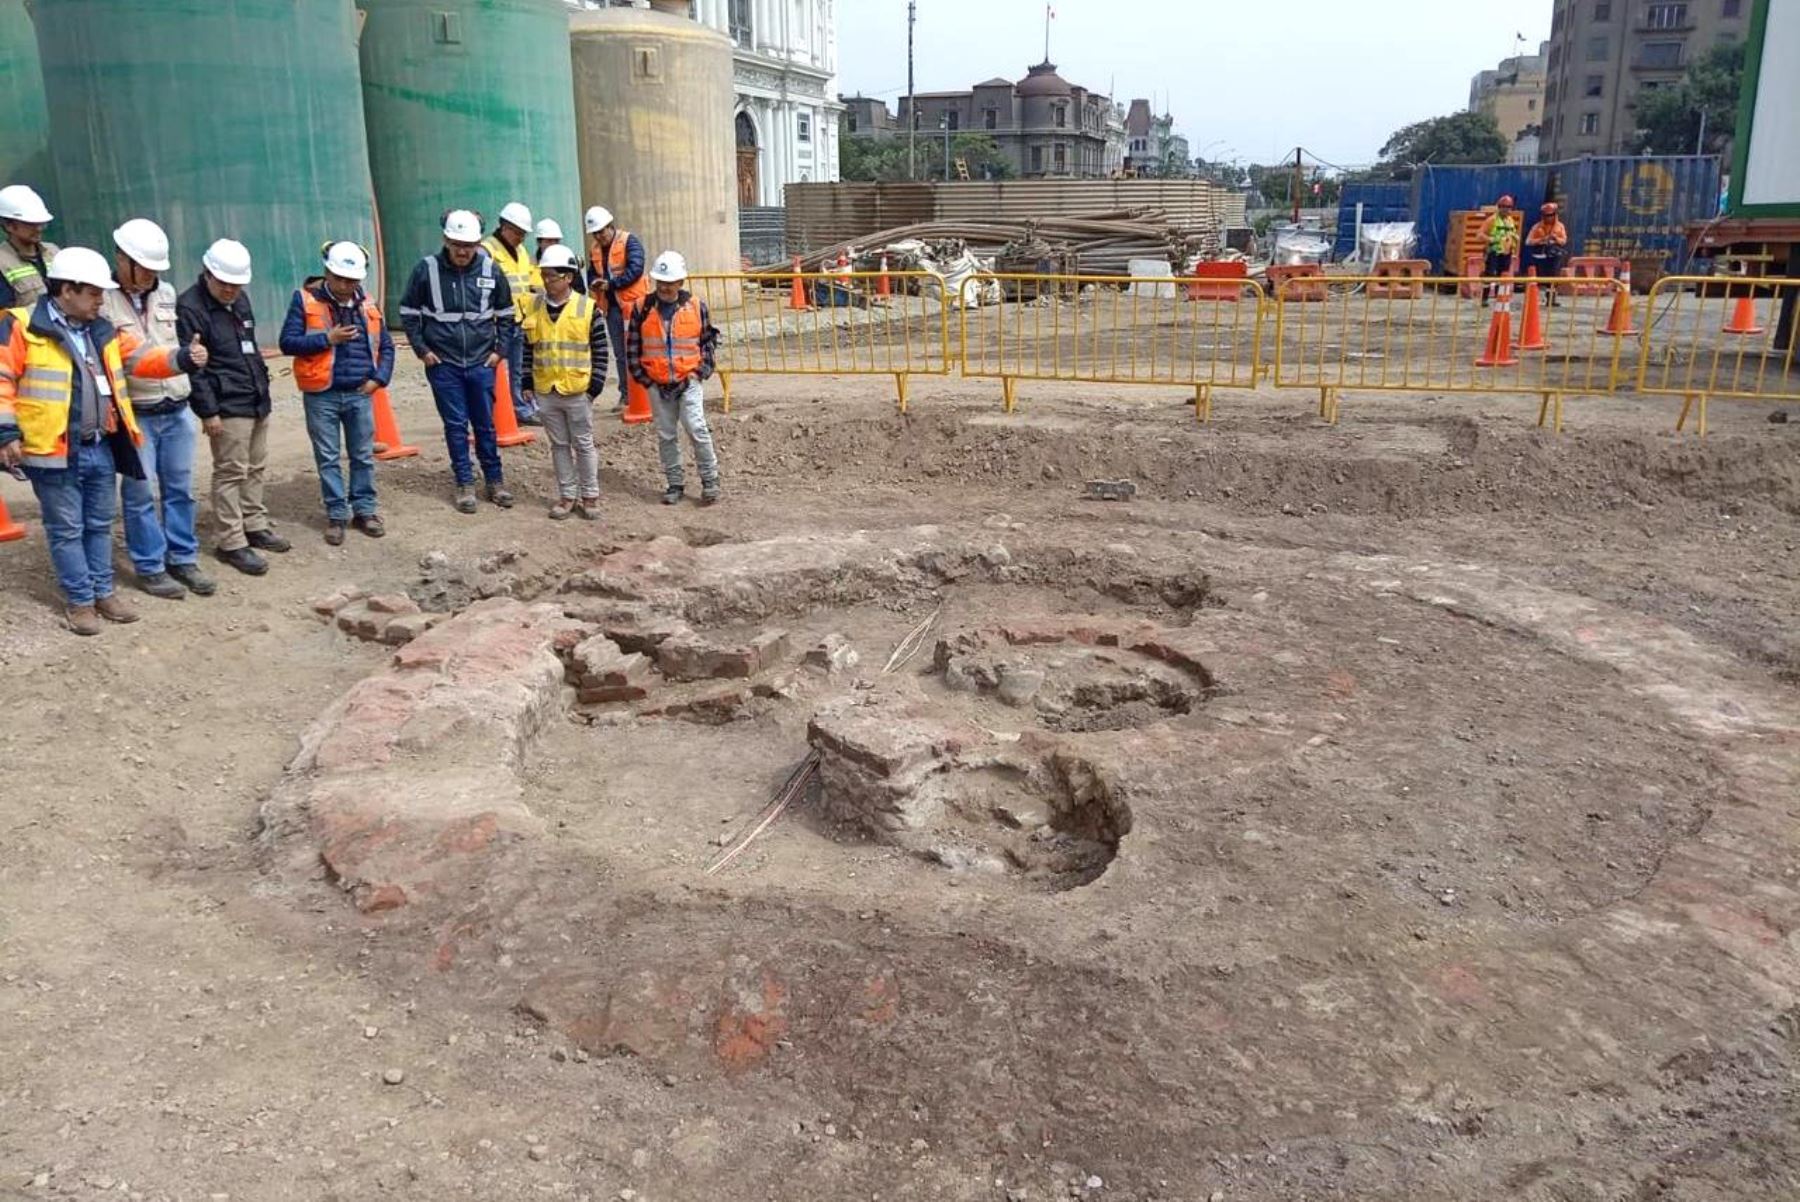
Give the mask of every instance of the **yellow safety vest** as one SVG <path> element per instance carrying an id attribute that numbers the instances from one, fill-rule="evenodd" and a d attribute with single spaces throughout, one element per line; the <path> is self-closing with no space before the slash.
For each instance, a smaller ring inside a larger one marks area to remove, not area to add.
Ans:
<path id="1" fill-rule="evenodd" d="M 522 241 L 517 252 L 509 252 L 497 235 L 491 235 L 483 241 L 483 246 L 507 280 L 513 296 L 516 314 L 523 321 L 528 297 L 543 290 L 541 273 Z"/>
<path id="2" fill-rule="evenodd" d="M 0 234 L 0 275 L 13 287 L 16 306 L 29 307 L 48 293 L 47 282 L 34 265 L 22 258 L 4 236 Z M 46 241 L 40 244 L 40 253 L 47 266 L 58 252 L 58 247 Z"/>
<path id="3" fill-rule="evenodd" d="M 10 309 L 0 316 L 0 414 L 10 415 L 20 432 L 26 465 L 48 468 L 65 468 L 68 464 L 68 438 L 77 369 L 61 340 L 30 328 L 35 306 Z M 142 439 L 126 385 L 125 357 L 135 357 L 143 344 L 126 330 L 105 338 L 89 327 L 112 396 L 102 415 L 102 429 L 110 434 L 122 424 L 133 445 L 141 443 Z M 140 360 L 137 370 L 162 379 L 178 374 L 174 350 L 153 348 Z"/>
<path id="4" fill-rule="evenodd" d="M 591 324 L 594 308 L 590 297 L 572 292 L 558 316 L 550 317 L 548 299 L 542 293 L 533 295 L 522 319 L 522 330 L 532 350 L 532 379 L 535 392 L 571 396 L 586 395 L 592 376 Z"/>

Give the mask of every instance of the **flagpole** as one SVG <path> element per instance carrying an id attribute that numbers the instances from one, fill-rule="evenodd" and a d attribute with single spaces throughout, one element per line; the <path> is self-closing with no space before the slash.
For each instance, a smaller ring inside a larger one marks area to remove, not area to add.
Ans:
<path id="1" fill-rule="evenodd" d="M 1052 5 L 1047 3 L 1045 9 L 1045 38 L 1044 61 L 1049 63 L 1050 37 L 1050 26 L 1053 10 Z"/>

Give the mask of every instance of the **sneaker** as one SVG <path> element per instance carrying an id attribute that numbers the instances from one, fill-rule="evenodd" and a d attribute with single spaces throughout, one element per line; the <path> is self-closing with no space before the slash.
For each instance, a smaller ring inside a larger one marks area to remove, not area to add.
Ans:
<path id="1" fill-rule="evenodd" d="M 218 558 L 229 566 L 247 575 L 258 576 L 265 575 L 268 569 L 267 561 L 249 546 L 231 549 L 219 549 L 216 553 Z"/>
<path id="2" fill-rule="evenodd" d="M 96 599 L 94 609 L 102 619 L 118 624 L 129 624 L 138 621 L 140 616 L 124 599 L 115 593 Z"/>
<path id="3" fill-rule="evenodd" d="M 666 505 L 675 505 L 681 502 L 685 495 L 685 486 L 672 484 L 666 488 L 662 496 L 662 503 Z"/>
<path id="4" fill-rule="evenodd" d="M 523 427 L 542 427 L 544 423 L 539 413 L 534 411 L 517 419 L 517 424 Z"/>
<path id="5" fill-rule="evenodd" d="M 704 505 L 711 505 L 717 502 L 721 496 L 721 487 L 717 480 L 709 482 L 704 482 L 700 502 Z"/>
<path id="6" fill-rule="evenodd" d="M 486 493 L 487 499 L 499 507 L 505 509 L 511 508 L 514 503 L 514 497 L 503 483 L 499 484 L 490 483 L 486 487 Z"/>
<path id="7" fill-rule="evenodd" d="M 329 545 L 334 547 L 341 546 L 345 540 L 347 528 L 347 523 L 337 520 L 329 520 L 324 533 L 324 541 Z"/>
<path id="8" fill-rule="evenodd" d="M 474 514 L 478 508 L 478 504 L 474 488 L 472 486 L 459 486 L 454 504 L 457 511 L 466 514 Z"/>
<path id="9" fill-rule="evenodd" d="M 138 585 L 143 591 L 151 596 L 167 600 L 182 600 L 187 596 L 187 589 L 165 571 L 138 576 Z"/>
<path id="10" fill-rule="evenodd" d="M 258 550 L 276 553 L 284 553 L 291 549 L 291 542 L 271 529 L 247 532 L 246 538 L 250 546 Z"/>
<path id="11" fill-rule="evenodd" d="M 104 628 L 95 606 L 91 605 L 67 606 L 65 612 L 65 620 L 70 630 L 77 635 L 92 636 L 100 634 Z"/>
<path id="12" fill-rule="evenodd" d="M 548 517 L 552 520 L 561 521 L 574 516 L 576 504 L 573 500 L 564 498 L 557 501 L 551 506 L 548 512 Z"/>
<path id="13" fill-rule="evenodd" d="M 216 591 L 216 583 L 202 572 L 196 564 L 169 564 L 166 573 L 179 582 L 191 592 L 200 596 L 212 596 Z"/>
<path id="14" fill-rule="evenodd" d="M 385 536 L 385 523 L 378 514 L 357 515 L 352 520 L 352 526 L 368 537 L 378 539 Z"/>
<path id="15" fill-rule="evenodd" d="M 600 517 L 599 508 L 600 500 L 598 496 L 581 498 L 576 505 L 574 511 L 575 515 L 582 520 L 595 521 Z"/>

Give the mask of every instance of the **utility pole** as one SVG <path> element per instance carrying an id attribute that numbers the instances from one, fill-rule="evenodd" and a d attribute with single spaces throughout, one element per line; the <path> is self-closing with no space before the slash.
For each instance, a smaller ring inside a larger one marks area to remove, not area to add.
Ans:
<path id="1" fill-rule="evenodd" d="M 918 119 L 914 89 L 914 27 L 916 19 L 916 0 L 908 0 L 907 22 L 908 130 L 908 180 L 917 179 L 916 166 L 916 136 Z"/>
<path id="2" fill-rule="evenodd" d="M 942 115 L 940 122 L 943 132 L 944 179 L 946 183 L 951 179 L 951 135 L 949 115 L 949 110 Z"/>
<path id="3" fill-rule="evenodd" d="M 1301 212 L 1302 166 L 1301 158 L 1302 149 L 1297 147 L 1295 151 L 1293 181 L 1291 190 L 1292 196 L 1292 218 L 1295 225 L 1299 225 Z"/>
<path id="4" fill-rule="evenodd" d="M 1708 111 L 1702 106 L 1700 113 L 1699 129 L 1694 152 L 1697 156 L 1704 154 L 1704 150 Z"/>

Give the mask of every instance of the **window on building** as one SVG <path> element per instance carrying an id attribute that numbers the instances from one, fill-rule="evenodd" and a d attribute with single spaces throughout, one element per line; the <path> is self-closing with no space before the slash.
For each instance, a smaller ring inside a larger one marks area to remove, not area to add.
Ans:
<path id="1" fill-rule="evenodd" d="M 1586 50 L 1586 59 L 1590 62 L 1603 62 L 1607 60 L 1609 52 L 1609 39 L 1604 35 L 1598 35 L 1589 38 Z"/>
<path id="2" fill-rule="evenodd" d="M 847 113 L 847 125 L 849 133 L 854 133 L 858 132 L 858 119 L 856 111 L 852 110 Z"/>
<path id="3" fill-rule="evenodd" d="M 951 131 L 957 131 L 960 127 L 960 112 L 957 110 L 950 110 L 945 113 L 946 119 L 946 128 Z"/>
<path id="4" fill-rule="evenodd" d="M 1536 98 L 1528 98 L 1528 112 L 1535 112 L 1537 108 L 1537 102 Z"/>
<path id="5" fill-rule="evenodd" d="M 1610 20 L 1612 4 L 1608 0 L 1597 0 L 1594 6 L 1593 19 L 1597 21 L 1605 21 Z"/>
<path id="6" fill-rule="evenodd" d="M 1723 0 L 1722 9 L 1722 17 L 1729 19 L 1741 17 L 1741 0 Z"/>
<path id="7" fill-rule="evenodd" d="M 1067 105 L 1059 104 L 1053 107 L 1053 115 L 1054 123 L 1057 128 L 1065 128 L 1067 121 Z"/>
<path id="8" fill-rule="evenodd" d="M 797 138 L 800 143 L 807 144 L 811 142 L 812 131 L 810 114 L 802 113 L 797 116 Z"/>
<path id="9" fill-rule="evenodd" d="M 1068 169 L 1067 146 L 1059 144 L 1054 147 L 1054 161 L 1056 174 L 1066 174 Z"/>
<path id="10" fill-rule="evenodd" d="M 1683 43 L 1676 41 L 1645 42 L 1640 49 L 1639 64 L 1644 67 L 1658 69 L 1675 69 L 1681 66 Z"/>
<path id="11" fill-rule="evenodd" d="M 1579 127 L 1579 132 L 1584 135 L 1593 135 L 1598 133 L 1599 114 L 1591 112 L 1582 114 Z"/>
<path id="12" fill-rule="evenodd" d="M 1542 139 L 1547 140 L 1551 138 L 1554 132 L 1555 122 L 1553 116 L 1546 115 L 1541 127 L 1540 135 Z"/>
<path id="13" fill-rule="evenodd" d="M 1670 30 L 1684 28 L 1688 25 L 1688 6 L 1684 3 L 1654 3 L 1649 5 L 1645 15 L 1647 28 L 1659 30 Z"/>
<path id="14" fill-rule="evenodd" d="M 1552 73 L 1556 70 L 1561 58 L 1561 46 L 1552 46 L 1549 56 L 1548 63 L 1548 68 Z"/>
<path id="15" fill-rule="evenodd" d="M 1042 146 L 1034 146 L 1031 150 L 1031 171 L 1036 174 L 1042 174 L 1044 170 L 1044 155 Z"/>
<path id="16" fill-rule="evenodd" d="M 753 32 L 752 21 L 753 0 L 729 0 L 728 19 L 730 35 L 735 42 L 746 47 L 751 45 Z"/>
<path id="17" fill-rule="evenodd" d="M 1557 82 L 1553 80 L 1546 86 L 1545 93 L 1545 102 L 1547 106 L 1555 103 L 1558 92 L 1558 86 Z"/>
<path id="18" fill-rule="evenodd" d="M 1601 98 L 1604 90 L 1604 76 L 1600 74 L 1590 74 L 1585 77 L 1584 90 L 1584 96 L 1588 98 Z"/>
<path id="19" fill-rule="evenodd" d="M 990 108 L 984 110 L 984 129 L 993 130 L 997 128 L 998 113 L 996 109 Z"/>
<path id="20" fill-rule="evenodd" d="M 1564 21 L 1564 11 L 1560 5 L 1553 12 L 1551 31 L 1552 36 L 1560 32 Z"/>

